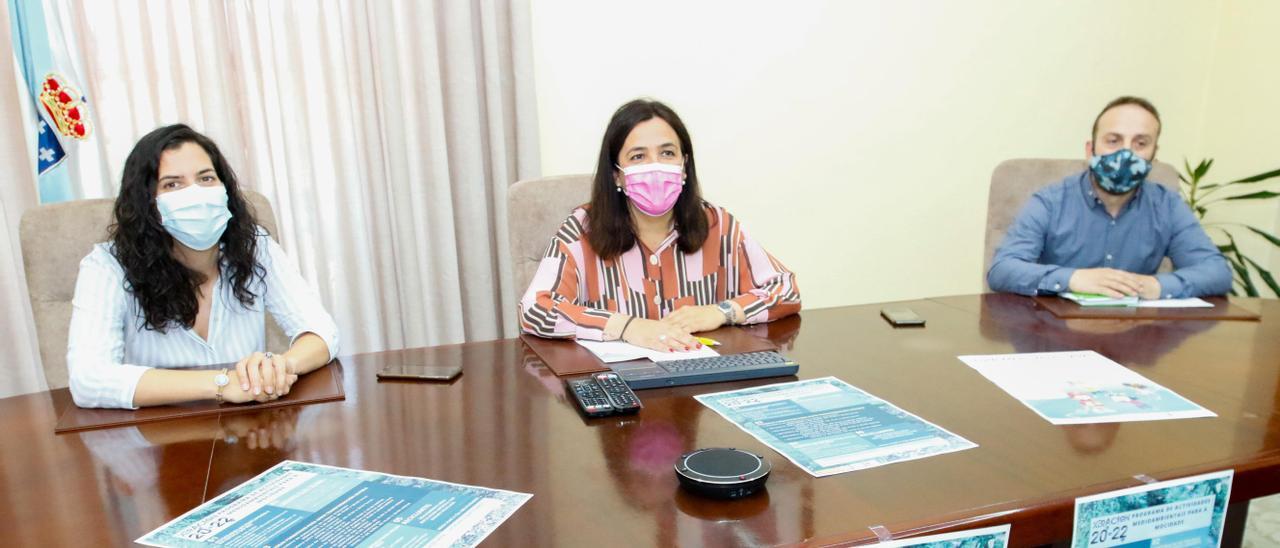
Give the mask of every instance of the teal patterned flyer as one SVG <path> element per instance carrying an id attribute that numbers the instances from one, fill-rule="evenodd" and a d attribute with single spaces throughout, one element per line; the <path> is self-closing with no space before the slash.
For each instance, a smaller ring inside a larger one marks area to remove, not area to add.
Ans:
<path id="1" fill-rule="evenodd" d="M 834 377 L 821 378 L 694 396 L 702 403 L 811 474 L 819 477 L 934 456 L 977 447 L 977 445 Z"/>
<path id="2" fill-rule="evenodd" d="M 140 544 L 165 547 L 246 546 L 473 546 L 481 542 L 533 495 L 423 479 L 286 460 L 248 481 L 136 540 Z"/>
<path id="3" fill-rule="evenodd" d="M 1234 471 L 1226 471 L 1155 483 L 1076 499 L 1072 547 L 1077 548 L 1104 548 L 1118 546 L 1139 548 L 1178 547 L 1216 547 L 1220 545 Z"/>
<path id="4" fill-rule="evenodd" d="M 879 543 L 874 546 L 882 548 L 1004 548 L 1008 546 L 1010 530 L 1010 525 L 1004 525 L 944 534 L 910 538 Z"/>
<path id="5" fill-rule="evenodd" d="M 958 356 L 961 360 L 1052 424 L 1061 425 L 1212 417 L 1216 414 L 1094 351 L 1052 352 Z"/>

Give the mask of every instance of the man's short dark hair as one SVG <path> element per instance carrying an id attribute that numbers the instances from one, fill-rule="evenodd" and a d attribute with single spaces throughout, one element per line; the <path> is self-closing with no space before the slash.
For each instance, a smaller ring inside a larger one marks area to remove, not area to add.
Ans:
<path id="1" fill-rule="evenodd" d="M 1096 140 L 1096 134 L 1101 116 L 1113 108 L 1126 105 L 1135 105 L 1149 112 L 1157 121 L 1157 138 L 1162 127 L 1162 123 L 1158 111 L 1151 102 L 1143 98 L 1134 96 L 1121 96 L 1109 102 L 1099 113 L 1095 119 L 1091 134 L 1091 138 Z"/>

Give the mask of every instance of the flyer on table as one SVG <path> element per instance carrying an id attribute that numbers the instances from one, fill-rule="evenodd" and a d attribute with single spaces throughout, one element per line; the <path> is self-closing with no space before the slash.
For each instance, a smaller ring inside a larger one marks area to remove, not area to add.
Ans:
<path id="1" fill-rule="evenodd" d="M 874 545 L 881 548 L 1004 548 L 1008 545 L 1010 530 L 1010 525 L 1004 525 L 950 533 L 882 542 Z"/>
<path id="2" fill-rule="evenodd" d="M 959 359 L 1053 424 L 1077 424 L 1212 417 L 1216 414 L 1184 398 L 1176 393 L 1093 351 L 1055 352 L 959 356 Z"/>
<path id="3" fill-rule="evenodd" d="M 168 547 L 225 546 L 302 546 L 319 545 L 342 546 L 475 546 L 522 506 L 533 495 L 445 482 L 285 460 L 265 472 L 136 540 L 139 544 Z"/>
<path id="4" fill-rule="evenodd" d="M 1076 499 L 1072 547 L 1077 548 L 1105 548 L 1115 546 L 1138 547 L 1220 547 L 1234 470 L 1219 472 L 1167 481 Z"/>
<path id="5" fill-rule="evenodd" d="M 842 381 L 834 377 L 827 377 L 696 396 L 696 399 L 813 475 L 819 477 L 973 448 L 977 445 Z"/>

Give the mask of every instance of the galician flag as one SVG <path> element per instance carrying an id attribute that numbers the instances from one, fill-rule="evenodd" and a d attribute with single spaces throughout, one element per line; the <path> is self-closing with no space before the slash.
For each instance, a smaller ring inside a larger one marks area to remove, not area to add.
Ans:
<path id="1" fill-rule="evenodd" d="M 76 85 L 59 72 L 54 50 L 61 47 L 58 36 L 50 32 L 43 3 L 39 0 L 8 0 L 12 39 L 18 63 L 36 115 L 36 163 L 40 201 L 44 204 L 69 200 L 76 198 L 69 174 L 63 163 L 78 141 L 88 139 L 92 130 L 85 98 Z"/>

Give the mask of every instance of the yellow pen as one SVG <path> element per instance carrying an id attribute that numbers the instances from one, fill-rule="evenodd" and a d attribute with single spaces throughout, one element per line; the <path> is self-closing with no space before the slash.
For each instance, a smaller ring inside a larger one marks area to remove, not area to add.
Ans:
<path id="1" fill-rule="evenodd" d="M 704 337 L 696 337 L 696 339 L 704 345 L 709 346 L 717 346 L 721 344 L 721 343 L 713 339 Z"/>

